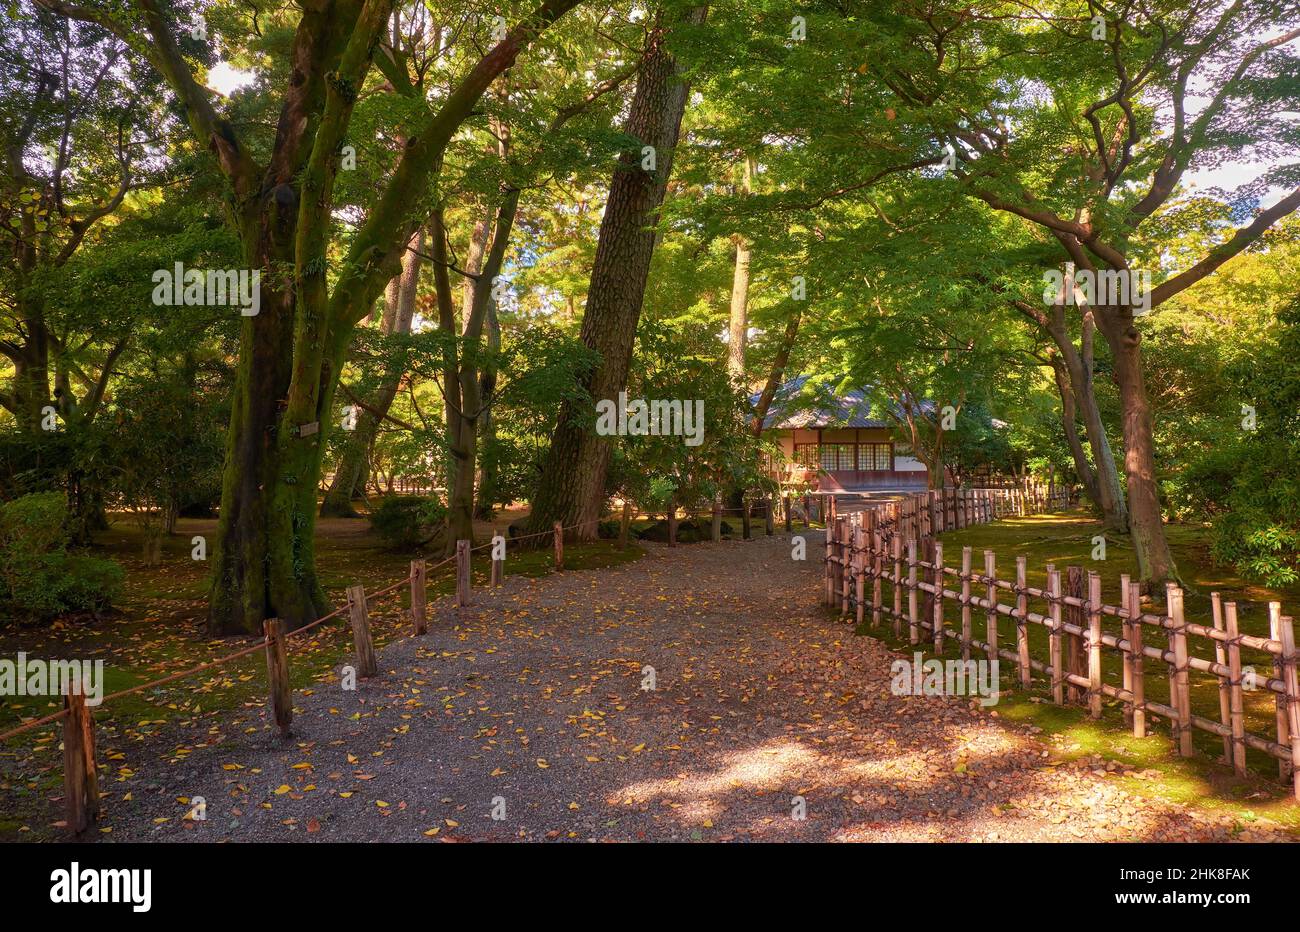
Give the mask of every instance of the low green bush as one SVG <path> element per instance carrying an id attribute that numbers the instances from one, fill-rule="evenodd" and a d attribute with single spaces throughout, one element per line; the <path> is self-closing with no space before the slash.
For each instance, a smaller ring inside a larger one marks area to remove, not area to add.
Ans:
<path id="1" fill-rule="evenodd" d="M 64 612 L 79 611 L 99 612 L 108 608 L 121 590 L 124 579 L 123 569 L 114 561 L 68 552 L 67 503 L 61 492 L 45 492 L 26 495 L 0 505 L 0 606 L 5 614 L 28 620 L 47 620 Z"/>
<path id="2" fill-rule="evenodd" d="M 370 515 L 370 522 L 377 535 L 394 549 L 408 549 L 424 543 L 433 536 L 446 517 L 446 508 L 439 499 L 434 498 L 390 495 L 383 498 Z"/>

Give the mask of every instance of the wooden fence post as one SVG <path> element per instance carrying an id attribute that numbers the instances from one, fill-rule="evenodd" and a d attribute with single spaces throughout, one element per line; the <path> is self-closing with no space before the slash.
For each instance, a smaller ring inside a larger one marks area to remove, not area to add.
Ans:
<path id="1" fill-rule="evenodd" d="M 1062 633 L 1062 591 L 1060 571 L 1052 564 L 1048 564 L 1047 572 L 1048 576 L 1049 613 L 1050 620 L 1049 635 L 1049 645 L 1052 695 L 1053 703 L 1064 704 L 1064 681 Z"/>
<path id="2" fill-rule="evenodd" d="M 721 499 L 720 494 L 715 494 L 712 504 L 711 527 L 711 539 L 715 544 L 721 541 L 721 525 L 722 521 L 721 512 Z"/>
<path id="3" fill-rule="evenodd" d="M 426 565 L 424 560 L 411 560 L 410 580 L 411 592 L 410 598 L 411 606 L 411 613 L 415 635 L 424 635 L 427 630 L 427 601 L 426 578 Z"/>
<path id="4" fill-rule="evenodd" d="M 555 521 L 553 525 L 554 567 L 555 572 L 562 571 L 564 567 L 563 530 L 561 522 Z M 468 578 L 468 560 L 467 562 L 466 574 Z"/>
<path id="5" fill-rule="evenodd" d="M 895 638 L 901 638 L 902 610 L 902 538 L 900 529 L 896 529 L 891 540 L 893 564 L 893 584 L 892 588 L 893 600 L 893 608 L 892 629 Z"/>
<path id="6" fill-rule="evenodd" d="M 1230 685 L 1230 677 L 1216 675 L 1219 695 L 1220 723 L 1231 732 Z M 1222 603 L 1220 592 L 1211 592 L 1212 621 L 1214 629 L 1219 632 L 1225 632 Z M 1224 642 L 1216 639 L 1214 645 L 1216 663 L 1222 666 L 1228 666 L 1227 652 Z M 1231 734 L 1223 736 L 1224 762 L 1229 764 L 1233 761 Z"/>
<path id="7" fill-rule="evenodd" d="M 1017 653 L 1021 687 L 1027 689 L 1031 686 L 1032 670 L 1030 663 L 1027 614 L 1028 610 L 1028 596 L 1025 590 L 1027 583 L 1027 557 L 1018 555 L 1016 573 L 1016 601 L 1015 618 L 1017 641 Z"/>
<path id="8" fill-rule="evenodd" d="M 860 630 L 864 622 L 865 608 L 865 588 L 869 555 L 865 552 L 864 543 L 866 536 L 865 530 L 860 525 L 850 529 L 852 537 L 851 559 L 850 563 L 855 585 L 854 597 L 855 601 L 855 624 Z"/>
<path id="9" fill-rule="evenodd" d="M 742 494 L 741 504 L 742 536 L 744 540 L 751 540 L 751 521 L 750 502 L 748 498 Z M 832 507 L 827 526 L 828 530 L 835 525 L 837 519 L 833 512 Z"/>
<path id="10" fill-rule="evenodd" d="M 467 540 L 458 540 L 456 546 L 456 604 L 461 607 L 469 605 L 471 601 L 471 557 L 470 548 L 471 542 Z"/>
<path id="11" fill-rule="evenodd" d="M 1143 652 L 1142 612 L 1140 593 L 1140 583 L 1129 581 L 1128 610 L 1126 621 L 1129 642 L 1133 661 L 1131 671 L 1131 689 L 1133 708 L 1132 720 L 1134 737 L 1142 738 L 1146 736 L 1145 683 L 1145 660 Z"/>
<path id="12" fill-rule="evenodd" d="M 961 639 L 961 656 L 963 661 L 968 661 L 971 657 L 972 626 L 971 617 L 971 578 L 972 548 L 968 546 L 962 548 L 962 557 L 960 583 Z"/>
<path id="13" fill-rule="evenodd" d="M 1101 576 L 1096 572 L 1090 571 L 1088 575 L 1088 602 L 1087 613 L 1088 635 L 1087 649 L 1089 686 L 1088 701 L 1090 718 L 1097 719 L 1101 717 L 1103 696 L 1102 689 L 1102 595 Z"/>
<path id="14" fill-rule="evenodd" d="M 833 589 L 834 579 L 833 572 L 834 566 L 833 562 L 834 550 L 833 529 L 828 526 L 825 530 L 825 545 L 826 549 L 825 564 L 825 603 L 828 608 L 833 604 Z"/>
<path id="15" fill-rule="evenodd" d="M 668 546 L 674 549 L 677 545 L 678 518 L 677 516 L 677 502 L 674 500 L 669 503 L 667 511 L 668 539 Z"/>
<path id="16" fill-rule="evenodd" d="M 81 834 L 97 819 L 100 812 L 100 799 L 95 754 L 95 739 L 92 713 L 87 705 L 83 683 L 69 682 L 64 693 L 64 707 L 66 714 L 62 720 L 64 775 L 64 797 L 67 828 L 75 834 Z"/>
<path id="17" fill-rule="evenodd" d="M 850 520 L 850 516 L 836 517 L 836 524 L 840 544 L 841 594 L 841 617 L 848 615 L 850 607 L 851 589 L 853 581 L 853 527 Z"/>
<path id="18" fill-rule="evenodd" d="M 774 536 L 773 498 L 770 493 L 765 493 L 763 498 L 765 531 L 765 536 Z"/>
<path id="19" fill-rule="evenodd" d="M 270 705 L 273 719 L 282 738 L 289 738 L 292 719 L 292 705 L 284 624 L 280 619 L 265 619 L 264 624 Z"/>
<path id="20" fill-rule="evenodd" d="M 792 503 L 790 494 L 785 494 L 782 499 L 783 509 L 784 530 L 786 534 L 792 533 L 793 528 Z"/>
<path id="21" fill-rule="evenodd" d="M 1277 743 L 1287 747 L 1291 742 L 1289 717 L 1286 697 L 1282 694 L 1274 692 L 1276 711 Z M 1281 633 L 1282 623 L 1280 602 L 1269 602 L 1270 640 L 1281 642 L 1282 637 Z M 1274 679 L 1283 680 L 1283 661 L 1280 654 L 1272 654 Z M 1279 776 L 1285 780 L 1290 774 L 1290 763 L 1279 760 Z"/>
<path id="22" fill-rule="evenodd" d="M 806 529 L 810 527 L 812 519 L 812 497 L 810 493 L 805 492 L 803 498 L 804 509 L 803 512 L 803 527 Z"/>
<path id="23" fill-rule="evenodd" d="M 994 700 L 1000 695 L 1000 671 L 998 617 L 998 590 L 996 574 L 996 556 L 993 550 L 984 550 L 984 559 L 986 583 L 986 599 L 988 603 L 986 610 L 986 649 L 994 690 Z M 999 671 L 996 676 L 992 671 Z"/>
<path id="24" fill-rule="evenodd" d="M 356 653 L 358 676 L 365 678 L 374 677 L 377 673 L 377 666 L 372 639 L 369 627 L 366 599 L 363 585 L 358 584 L 347 589 L 348 606 Z"/>
<path id="25" fill-rule="evenodd" d="M 879 522 L 873 519 L 873 526 L 868 539 L 870 550 L 868 555 L 871 567 L 872 581 L 872 628 L 880 626 L 882 618 L 883 598 L 883 584 L 882 577 L 885 571 L 883 544 L 883 537 Z"/>
<path id="26" fill-rule="evenodd" d="M 935 587 L 933 609 L 933 635 L 936 654 L 941 656 L 944 648 L 944 638 L 943 595 L 945 579 L 943 563 L 943 545 L 941 541 L 934 540 L 934 558 L 933 583 Z"/>
<path id="27" fill-rule="evenodd" d="M 1166 609 L 1172 625 L 1168 630 L 1170 648 L 1174 655 L 1174 663 L 1170 673 L 1170 704 L 1178 714 L 1172 728 L 1180 756 L 1189 757 L 1193 755 L 1193 741 L 1188 662 L 1188 650 L 1183 603 L 1183 591 L 1175 584 L 1169 582 L 1166 586 Z"/>
<path id="28" fill-rule="evenodd" d="M 1282 616 L 1280 630 L 1282 649 L 1283 682 L 1288 713 L 1288 722 L 1290 738 L 1290 756 L 1293 796 L 1300 801 L 1300 685 L 1297 681 L 1295 642 L 1293 619 L 1288 616 Z"/>
<path id="29" fill-rule="evenodd" d="M 1121 635 L 1126 640 L 1129 635 L 1129 628 L 1125 620 L 1128 616 L 1130 585 L 1130 574 L 1121 574 L 1120 581 L 1121 609 Z M 1132 692 L 1133 654 L 1129 651 L 1121 651 L 1122 686 L 1125 691 Z M 1132 704 L 1125 703 L 1123 709 L 1124 719 L 1128 725 L 1132 726 Z"/>
<path id="30" fill-rule="evenodd" d="M 1084 636 L 1066 632 L 1065 644 L 1067 673 L 1083 677 L 1088 673 Z M 1084 571 L 1081 566 L 1069 565 L 1066 572 L 1066 596 L 1083 601 L 1086 595 Z M 1067 605 L 1065 609 L 1066 620 L 1075 627 L 1086 630 L 1089 624 L 1086 609 L 1082 606 Z M 1082 704 L 1087 701 L 1087 690 L 1072 683 L 1067 683 L 1067 693 L 1070 701 Z"/>
<path id="31" fill-rule="evenodd" d="M 623 501 L 620 526 L 619 545 L 620 551 L 625 551 L 628 545 L 630 534 L 630 528 L 632 513 L 632 503 L 627 500 Z M 715 515 L 717 505 L 715 500 Z M 718 539 L 715 533 L 714 541 Z"/>
<path id="32" fill-rule="evenodd" d="M 908 594 L 909 642 L 913 646 L 919 643 L 920 637 L 920 630 L 918 617 L 917 560 L 917 544 L 915 538 L 909 538 L 907 545 L 908 574 L 907 578 Z"/>
<path id="33" fill-rule="evenodd" d="M 495 587 L 502 585 L 504 577 L 505 555 L 505 537 L 495 533 L 492 539 L 490 554 L 491 558 L 490 586 Z M 499 547 L 502 552 L 499 560 L 496 555 Z M 624 550 L 626 545 L 626 538 L 621 543 Z"/>
<path id="34" fill-rule="evenodd" d="M 1229 638 L 1227 645 L 1228 663 L 1230 674 L 1229 689 L 1230 724 L 1232 735 L 1232 751 L 1230 758 L 1235 773 L 1239 776 L 1246 776 L 1246 754 L 1244 718 L 1244 704 L 1242 690 L 1242 671 L 1236 602 L 1227 602 L 1225 606 L 1225 630 Z"/>

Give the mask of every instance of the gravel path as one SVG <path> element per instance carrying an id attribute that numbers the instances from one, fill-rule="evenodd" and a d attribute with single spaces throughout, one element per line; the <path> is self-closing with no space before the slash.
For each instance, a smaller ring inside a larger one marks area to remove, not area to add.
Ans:
<path id="1" fill-rule="evenodd" d="M 380 652 L 380 676 L 347 692 L 337 680 L 295 693 L 294 738 L 282 743 L 270 732 L 261 706 L 230 716 L 164 764 L 156 759 L 102 775 L 108 806 L 106 840 L 306 841 L 473 840 L 1201 840 L 1229 838 L 1230 822 L 1168 804 L 1155 804 L 1123 789 L 1104 760 L 1062 764 L 1048 741 L 955 699 L 891 696 L 888 664 L 899 655 L 830 618 L 820 607 L 820 533 L 811 533 L 806 563 L 792 560 L 788 537 L 651 549 L 645 558 L 617 569 L 509 579 L 498 591 L 478 591 L 470 608 L 431 605 L 432 632 L 392 644 Z M 206 799 L 206 821 L 184 818 L 194 795 Z M 1269 837 L 1270 830 L 1256 828 L 1244 838 Z M 655 689 L 641 687 L 652 666 Z"/>

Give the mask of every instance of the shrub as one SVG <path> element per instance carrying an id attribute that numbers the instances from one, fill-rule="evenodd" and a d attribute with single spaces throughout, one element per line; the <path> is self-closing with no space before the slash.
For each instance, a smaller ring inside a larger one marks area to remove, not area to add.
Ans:
<path id="1" fill-rule="evenodd" d="M 66 524 L 67 506 L 65 496 L 58 491 L 26 495 L 0 506 L 0 603 L 9 614 L 42 621 L 68 611 L 103 611 L 120 592 L 124 577 L 121 567 L 112 561 L 68 552 L 69 533 Z"/>
<path id="2" fill-rule="evenodd" d="M 383 498 L 370 516 L 371 524 L 376 533 L 393 549 L 408 549 L 427 542 L 435 533 L 446 517 L 446 508 L 439 499 L 433 498 L 389 495 Z"/>

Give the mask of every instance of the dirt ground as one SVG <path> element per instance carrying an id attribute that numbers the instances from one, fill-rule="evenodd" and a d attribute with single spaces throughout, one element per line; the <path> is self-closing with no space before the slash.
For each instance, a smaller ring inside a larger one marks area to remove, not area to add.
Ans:
<path id="1" fill-rule="evenodd" d="M 508 580 L 499 590 L 479 590 L 469 608 L 434 603 L 429 634 L 395 641 L 380 651 L 380 675 L 347 691 L 337 676 L 295 693 L 294 736 L 286 743 L 273 734 L 260 701 L 111 764 L 101 778 L 107 812 L 99 836 L 105 840 L 249 841 L 530 840 L 862 840 L 1264 840 L 1289 836 L 1263 819 L 1244 830 L 1232 818 L 1154 799 L 1125 788 L 1146 775 L 1111 760 L 1065 760 L 1050 737 L 957 699 L 892 695 L 888 667 L 899 655 L 830 617 L 820 606 L 819 533 L 808 532 L 808 561 L 794 561 L 788 537 L 671 548 L 649 545 L 643 559 L 619 567 Z M 198 796 L 204 799 L 206 820 L 187 818 Z"/>

